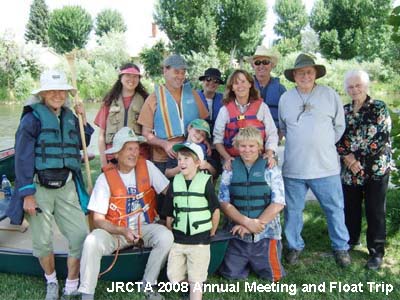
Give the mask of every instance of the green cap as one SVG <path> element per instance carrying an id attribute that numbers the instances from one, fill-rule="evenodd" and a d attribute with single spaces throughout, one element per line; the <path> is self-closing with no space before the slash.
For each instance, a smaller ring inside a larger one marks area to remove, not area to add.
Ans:
<path id="1" fill-rule="evenodd" d="M 210 127 L 207 121 L 206 121 L 202 119 L 193 119 L 195 120 L 191 121 L 189 125 L 193 128 L 204 131 L 207 133 L 207 137 L 210 138 L 211 136 L 210 131 Z"/>

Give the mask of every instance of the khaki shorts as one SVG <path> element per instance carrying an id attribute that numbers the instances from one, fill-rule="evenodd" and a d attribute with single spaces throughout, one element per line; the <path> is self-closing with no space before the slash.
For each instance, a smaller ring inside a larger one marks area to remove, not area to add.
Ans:
<path id="1" fill-rule="evenodd" d="M 174 243 L 170 251 L 168 259 L 167 274 L 168 277 L 171 282 L 180 282 L 187 279 L 191 283 L 203 283 L 207 278 L 210 259 L 210 245 L 190 245 Z"/>
<path id="2" fill-rule="evenodd" d="M 73 180 L 69 180 L 63 187 L 56 189 L 50 189 L 42 186 L 36 181 L 36 190 L 35 197 L 38 207 L 43 211 L 33 216 L 26 214 L 25 215 L 30 225 L 32 239 L 33 255 L 37 257 L 45 257 L 53 252 L 53 232 L 54 220 L 63 236 L 68 240 L 68 256 L 80 259 L 84 240 L 89 231 L 85 216 L 80 206 L 78 196 L 76 192 L 75 184 Z"/>

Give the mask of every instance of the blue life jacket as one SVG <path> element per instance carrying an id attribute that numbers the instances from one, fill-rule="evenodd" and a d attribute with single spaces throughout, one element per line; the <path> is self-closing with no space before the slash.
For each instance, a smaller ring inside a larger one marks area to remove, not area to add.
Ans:
<path id="1" fill-rule="evenodd" d="M 180 107 L 168 90 L 163 86 L 155 86 L 155 91 L 157 100 L 157 104 L 154 119 L 154 126 L 155 134 L 158 138 L 165 139 L 170 139 L 176 137 L 184 136 L 186 132 L 187 127 L 192 120 L 199 118 L 199 110 L 195 99 L 192 92 L 192 89 L 189 82 L 183 85 L 182 90 L 182 94 L 180 103 Z"/>
<path id="2" fill-rule="evenodd" d="M 223 99 L 223 94 L 221 93 L 215 93 L 212 104 L 212 116 L 206 119 L 206 120 L 209 124 L 210 125 L 211 133 L 213 132 L 213 128 L 218 115 L 220 109 L 223 105 L 222 101 Z M 205 106 L 209 110 L 208 104 L 205 96 L 202 90 L 198 90 L 197 92 Z"/>
<path id="3" fill-rule="evenodd" d="M 279 78 L 275 77 L 271 77 L 270 81 L 269 81 L 268 85 L 263 88 L 262 89 L 259 83 L 255 76 L 254 77 L 255 82 L 255 86 L 260 92 L 261 96 L 266 104 L 267 104 L 269 108 L 276 127 L 279 128 L 278 106 L 281 95 L 286 92 L 286 88 L 281 84 Z"/>
<path id="4" fill-rule="evenodd" d="M 232 171 L 233 171 L 231 183 L 229 188 L 231 200 L 231 204 L 235 206 L 240 213 L 250 218 L 258 218 L 271 201 L 271 187 L 266 183 L 265 176 L 265 170 L 267 166 L 267 161 L 259 157 L 249 170 L 247 168 L 240 157 L 236 157 L 232 164 Z"/>
<path id="5" fill-rule="evenodd" d="M 41 103 L 31 105 L 34 116 L 40 120 L 41 126 L 41 130 L 37 139 L 35 147 L 35 168 L 38 170 L 63 168 L 67 168 L 74 171 L 80 171 L 81 165 L 79 134 L 76 128 L 76 118 L 69 108 L 62 108 L 61 113 L 61 120 L 45 105 Z"/>

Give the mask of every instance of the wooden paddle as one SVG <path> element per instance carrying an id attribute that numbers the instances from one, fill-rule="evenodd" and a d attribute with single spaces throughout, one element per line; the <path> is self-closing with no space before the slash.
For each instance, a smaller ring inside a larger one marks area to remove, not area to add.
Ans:
<path id="1" fill-rule="evenodd" d="M 91 178 L 91 174 L 88 155 L 85 137 L 83 121 L 82 117 L 79 113 L 78 116 L 80 133 L 82 144 L 82 148 L 84 157 L 84 161 L 87 178 L 87 187 L 88 193 L 90 196 L 93 186 Z M 76 54 L 76 48 L 70 52 L 65 54 L 67 60 L 70 68 L 72 79 L 72 85 L 77 91 L 74 97 L 74 106 L 82 102 L 79 98 L 79 95 L 77 87 L 75 60 Z"/>

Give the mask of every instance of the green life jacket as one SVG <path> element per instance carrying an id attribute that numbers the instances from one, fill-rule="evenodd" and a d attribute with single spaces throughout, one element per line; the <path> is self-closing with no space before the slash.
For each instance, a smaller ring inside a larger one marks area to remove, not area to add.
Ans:
<path id="1" fill-rule="evenodd" d="M 198 172 L 190 184 L 189 188 L 187 188 L 185 179 L 183 175 L 179 174 L 174 177 L 173 184 L 173 193 L 174 219 L 173 228 L 182 232 L 188 235 L 193 235 L 211 230 L 212 226 L 211 217 L 208 202 L 204 195 L 206 184 L 210 177 L 211 176 L 202 172 Z"/>
<path id="2" fill-rule="evenodd" d="M 241 214 L 245 215 L 250 218 L 258 218 L 271 201 L 271 189 L 265 180 L 265 172 L 267 161 L 259 157 L 249 170 L 248 170 L 240 157 L 236 157 L 232 164 L 232 169 L 233 171 L 231 183 L 229 188 L 231 200 L 231 204 L 235 206 Z"/>
<path id="3" fill-rule="evenodd" d="M 30 106 L 32 107 L 34 116 L 38 118 L 41 124 L 41 130 L 37 139 L 35 147 L 35 168 L 38 170 L 62 168 L 68 168 L 75 171 L 79 171 L 81 167 L 81 158 L 79 146 L 80 145 L 78 133 L 76 126 L 76 118 L 70 109 L 63 107 L 61 111 L 61 120 L 45 105 L 41 103 L 37 103 Z"/>

